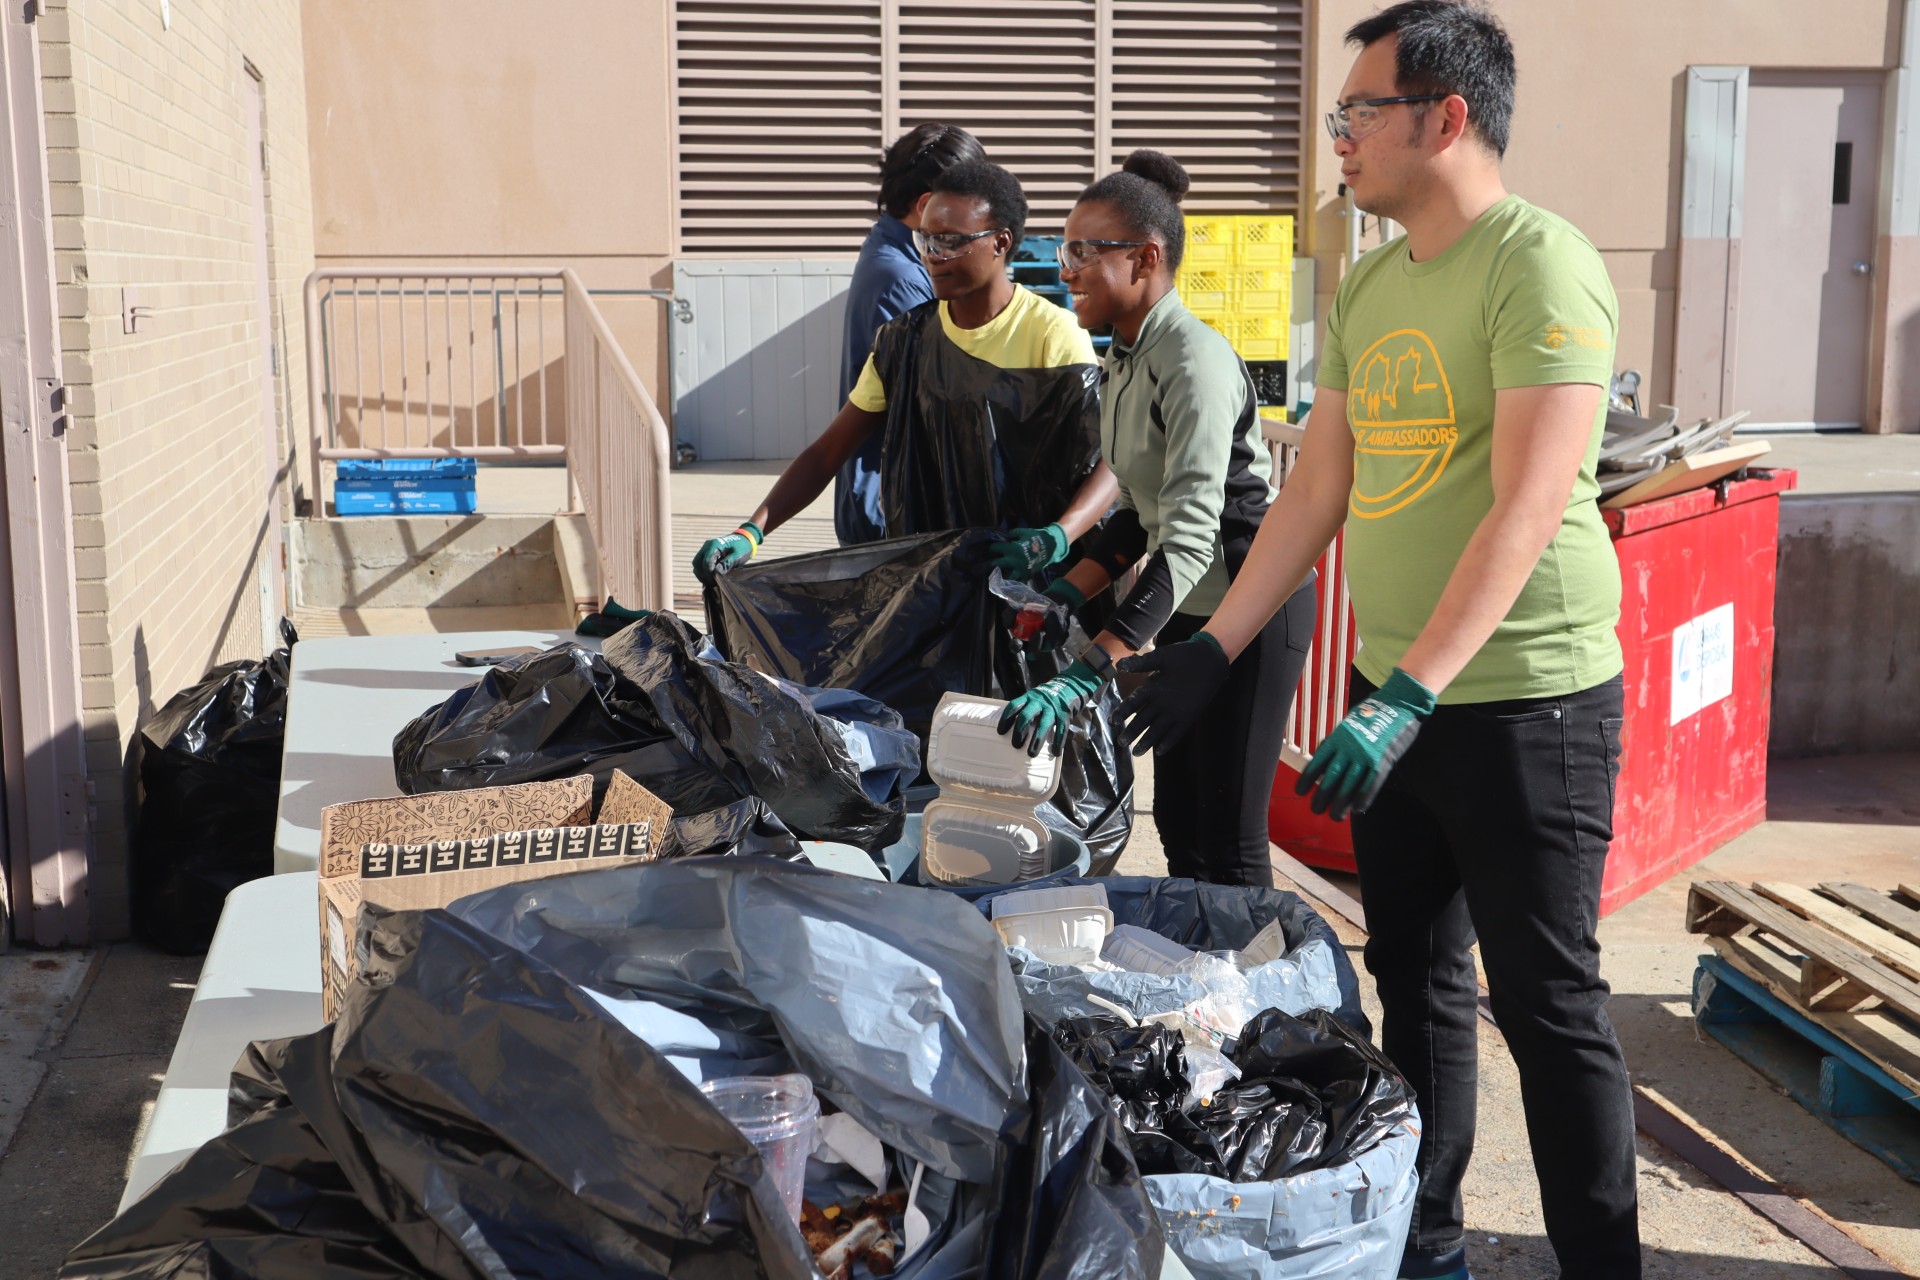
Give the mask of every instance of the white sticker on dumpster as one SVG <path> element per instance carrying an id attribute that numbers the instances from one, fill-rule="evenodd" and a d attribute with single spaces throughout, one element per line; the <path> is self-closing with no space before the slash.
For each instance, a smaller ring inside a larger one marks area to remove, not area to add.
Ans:
<path id="1" fill-rule="evenodd" d="M 1677 627 L 1673 635 L 1670 724 L 1677 724 L 1707 707 L 1731 695 L 1733 687 L 1734 616 L 1733 606 L 1730 602 Z"/>

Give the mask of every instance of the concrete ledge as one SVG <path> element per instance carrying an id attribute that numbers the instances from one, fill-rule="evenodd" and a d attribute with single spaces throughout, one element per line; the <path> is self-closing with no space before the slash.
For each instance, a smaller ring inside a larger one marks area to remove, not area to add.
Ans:
<path id="1" fill-rule="evenodd" d="M 1920 493 L 1901 493 L 1787 494 L 1782 498 L 1775 617 L 1776 630 L 1770 751 L 1783 757 L 1920 750 L 1920 547 Z"/>
<path id="2" fill-rule="evenodd" d="M 328 518 L 296 521 L 288 533 L 300 606 L 330 608 L 474 607 L 548 604 L 565 601 L 555 549 L 551 515 L 502 515 Z"/>

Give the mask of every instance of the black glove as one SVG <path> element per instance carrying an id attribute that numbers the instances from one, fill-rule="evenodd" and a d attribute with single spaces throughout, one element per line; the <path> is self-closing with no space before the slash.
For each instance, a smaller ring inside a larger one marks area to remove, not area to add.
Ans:
<path id="1" fill-rule="evenodd" d="M 1173 745 L 1186 735 L 1228 679 L 1230 663 L 1218 641 L 1203 629 L 1187 641 L 1159 647 L 1149 653 L 1128 657 L 1116 665 L 1122 674 L 1151 673 L 1148 679 L 1122 702 L 1118 710 L 1121 738 L 1138 757 L 1163 745 Z"/>

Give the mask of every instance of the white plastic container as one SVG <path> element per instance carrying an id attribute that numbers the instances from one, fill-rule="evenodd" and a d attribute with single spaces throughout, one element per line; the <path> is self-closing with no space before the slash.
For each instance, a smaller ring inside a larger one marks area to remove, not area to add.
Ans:
<path id="1" fill-rule="evenodd" d="M 1138 973 L 1174 976 L 1182 972 L 1182 966 L 1194 953 L 1191 948 L 1146 929 L 1131 925 L 1122 925 L 1112 930 L 1106 939 L 1100 957 L 1118 968 Z"/>
<path id="2" fill-rule="evenodd" d="M 1104 886 L 1090 885 L 1027 890 L 1000 895 L 990 905 L 992 920 L 1006 945 L 1024 947 L 1041 959 L 1054 963 L 1087 963 L 1097 958 L 1114 921 Z"/>
<path id="3" fill-rule="evenodd" d="M 1089 884 L 1012 891 L 996 895 L 989 904 L 990 918 L 996 921 L 1004 917 L 1056 911 L 1072 911 L 1083 908 L 1109 908 L 1110 904 L 1105 885 Z"/>
<path id="4" fill-rule="evenodd" d="M 922 870 L 929 879 L 953 885 L 985 885 L 1035 878 L 1047 873 L 1049 835 L 1034 809 L 1052 796 L 1060 784 L 1061 760 L 1049 746 L 1032 756 L 996 730 L 1007 703 L 998 700 L 948 692 L 936 708 L 929 732 L 927 770 L 942 791 L 925 809 Z"/>
<path id="5" fill-rule="evenodd" d="M 794 1223 L 801 1220 L 807 1159 L 814 1149 L 820 1109 L 809 1078 L 792 1073 L 774 1077 L 732 1077 L 707 1080 L 700 1087 L 717 1110 L 758 1149 Z"/>

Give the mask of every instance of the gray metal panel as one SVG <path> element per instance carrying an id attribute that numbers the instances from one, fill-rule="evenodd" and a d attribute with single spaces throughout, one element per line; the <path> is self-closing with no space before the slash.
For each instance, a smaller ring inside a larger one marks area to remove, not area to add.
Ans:
<path id="1" fill-rule="evenodd" d="M 1743 193 L 1748 68 L 1741 66 L 1697 66 L 1688 68 L 1685 127 L 1681 233 L 1683 239 L 1737 239 L 1741 233 L 1741 208 Z"/>
<path id="2" fill-rule="evenodd" d="M 675 293 L 692 301 L 693 323 L 674 326 L 674 421 L 677 439 L 693 446 L 700 461 L 789 459 L 820 433 L 840 407 L 838 385 L 847 289 L 853 262 L 793 259 L 768 261 L 684 260 L 675 263 Z"/>

